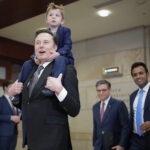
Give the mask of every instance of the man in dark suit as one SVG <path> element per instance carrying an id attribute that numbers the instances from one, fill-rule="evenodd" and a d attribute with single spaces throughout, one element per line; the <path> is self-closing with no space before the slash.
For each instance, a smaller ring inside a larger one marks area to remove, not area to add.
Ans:
<path id="1" fill-rule="evenodd" d="M 111 83 L 105 80 L 101 80 L 96 83 L 96 87 L 98 98 L 99 96 L 100 101 L 93 106 L 93 119 L 94 123 L 93 130 L 93 144 L 94 150 L 110 150 L 114 149 L 119 150 L 124 150 L 127 143 L 127 141 L 129 130 L 129 125 L 128 112 L 126 107 L 123 101 L 117 100 L 113 98 L 110 96 L 111 90 Z"/>
<path id="2" fill-rule="evenodd" d="M 27 143 L 30 150 L 72 150 L 70 135 L 68 120 L 68 115 L 74 117 L 78 114 L 80 109 L 80 105 L 78 89 L 78 81 L 76 77 L 76 73 L 75 68 L 71 65 L 68 66 L 64 78 L 64 87 L 61 83 L 61 79 L 62 75 L 60 73 L 59 78 L 47 77 L 51 75 L 53 66 L 53 62 L 50 61 L 52 56 L 52 51 L 56 51 L 57 47 L 54 41 L 52 33 L 48 30 L 40 30 L 36 32 L 35 39 L 35 52 L 37 57 L 40 61 L 40 65 L 38 66 L 35 64 L 23 86 L 22 97 L 23 119 L 24 129 L 27 139 Z M 21 83 L 16 82 L 11 90 L 12 95 L 20 93 L 22 87 Z M 43 68 L 38 75 L 38 80 L 31 93 L 31 86 L 34 79 L 37 71 L 40 66 L 43 66 Z M 45 87 L 55 92 L 55 96 L 47 96 L 43 95 L 41 91 L 42 91 Z M 25 70 L 24 66 L 28 67 L 28 62 L 26 62 L 23 67 L 22 71 Z"/>
<path id="3" fill-rule="evenodd" d="M 8 80 L 6 81 L 4 81 L 3 86 L 4 94 L 1 98 L 0 96 L 0 150 L 15 150 L 16 145 L 17 141 L 17 136 L 18 132 L 17 129 L 17 125 L 20 121 L 20 117 L 18 115 L 18 111 L 13 105 L 11 101 L 11 98 L 8 91 L 9 91 L 9 89 L 13 83 L 12 81 Z"/>
<path id="4" fill-rule="evenodd" d="M 131 74 L 133 79 L 135 83 L 139 88 L 130 95 L 130 125 L 131 135 L 130 142 L 130 146 L 129 150 L 149 150 L 150 148 L 150 83 L 148 83 L 148 79 L 149 73 L 146 65 L 142 62 L 135 62 L 131 67 Z M 141 100 L 141 104 L 140 102 Z"/>

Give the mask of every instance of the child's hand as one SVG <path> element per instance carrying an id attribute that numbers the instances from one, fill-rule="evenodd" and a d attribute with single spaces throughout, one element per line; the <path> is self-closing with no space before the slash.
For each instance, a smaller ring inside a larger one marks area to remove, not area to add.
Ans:
<path id="1" fill-rule="evenodd" d="M 34 58 L 35 63 L 38 65 L 40 64 L 40 61 L 37 57 L 36 55 Z"/>
<path id="2" fill-rule="evenodd" d="M 51 56 L 50 54 L 50 60 L 52 61 L 53 60 L 59 56 L 60 56 L 60 53 L 53 51 L 50 52 Z"/>

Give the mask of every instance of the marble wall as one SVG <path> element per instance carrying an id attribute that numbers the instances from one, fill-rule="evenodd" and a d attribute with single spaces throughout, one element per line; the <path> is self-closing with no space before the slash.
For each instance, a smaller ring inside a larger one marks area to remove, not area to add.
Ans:
<path id="1" fill-rule="evenodd" d="M 138 87 L 134 84 L 130 75 L 130 67 L 133 62 L 138 61 L 144 61 L 144 53 L 145 55 L 144 49 L 143 36 L 144 28 L 138 28 L 136 29 L 130 30 L 109 35 L 97 38 L 76 43 L 73 46 L 73 52 L 76 62 L 76 67 L 78 75 L 81 106 L 81 110 L 79 115 L 75 118 L 69 118 L 70 125 L 71 131 L 71 135 L 73 146 L 73 150 L 92 150 L 92 145 L 93 123 L 92 108 L 95 103 L 99 101 L 96 94 L 95 85 L 96 82 L 101 79 L 106 79 L 112 83 L 112 96 L 125 102 L 129 109 L 129 95 Z M 122 66 L 122 76 L 113 76 L 108 78 L 102 75 L 102 67 L 111 67 L 114 66 Z"/>

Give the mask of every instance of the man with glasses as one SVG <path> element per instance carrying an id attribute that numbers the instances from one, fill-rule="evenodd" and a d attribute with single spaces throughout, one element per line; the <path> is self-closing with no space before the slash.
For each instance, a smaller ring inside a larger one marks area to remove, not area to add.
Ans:
<path id="1" fill-rule="evenodd" d="M 127 143 L 127 141 L 129 130 L 129 125 L 128 112 L 126 107 L 123 101 L 117 100 L 111 97 L 111 83 L 106 80 L 101 80 L 96 83 L 96 88 L 97 94 L 100 100 L 100 101 L 93 106 L 93 124 L 94 122 L 93 129 L 93 144 L 94 150 L 113 150 L 111 149 L 120 150 L 124 150 Z"/>

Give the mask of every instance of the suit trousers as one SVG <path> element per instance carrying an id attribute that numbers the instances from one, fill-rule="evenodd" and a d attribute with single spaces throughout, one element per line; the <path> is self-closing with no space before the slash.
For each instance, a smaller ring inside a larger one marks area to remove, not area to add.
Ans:
<path id="1" fill-rule="evenodd" d="M 137 134 L 132 133 L 130 140 L 130 145 L 129 150 L 150 150 L 150 131 L 144 134 L 145 135 L 140 136 Z"/>
<path id="2" fill-rule="evenodd" d="M 6 136 L 0 137 L 0 150 L 15 150 L 15 149 L 17 142 L 17 134 L 15 134 L 11 136 Z"/>

